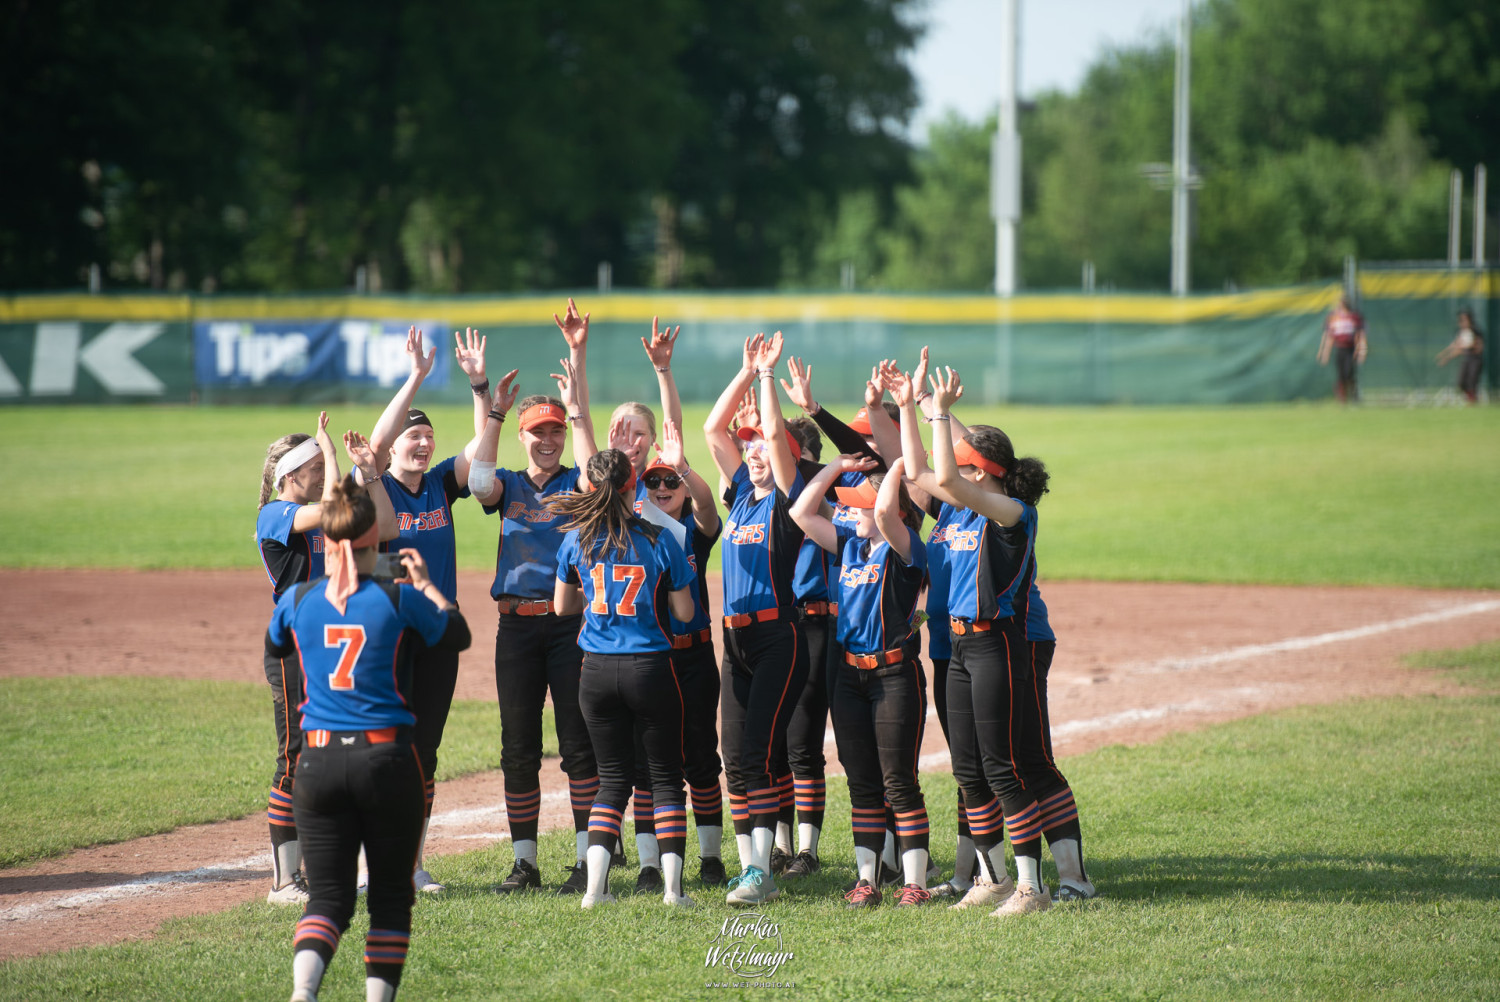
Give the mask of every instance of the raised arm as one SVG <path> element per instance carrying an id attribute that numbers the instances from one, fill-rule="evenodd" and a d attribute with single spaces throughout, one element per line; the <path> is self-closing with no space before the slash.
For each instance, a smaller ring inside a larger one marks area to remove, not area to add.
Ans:
<path id="1" fill-rule="evenodd" d="M 382 542 L 398 537 L 399 533 L 396 517 L 382 478 L 373 450 L 366 439 L 356 431 L 350 430 L 344 433 L 343 438 L 346 453 L 363 486 L 375 505 L 379 530 L 379 538 Z"/>
<path id="2" fill-rule="evenodd" d="M 565 316 L 560 319 L 554 313 L 554 319 L 569 347 L 569 362 L 574 369 L 579 386 L 579 406 L 587 413 L 590 404 L 586 374 L 586 349 L 590 317 L 589 313 L 580 314 L 573 299 L 570 296 Z M 578 459 L 578 464 L 582 467 L 583 461 Z"/>
<path id="3" fill-rule="evenodd" d="M 705 438 L 715 465 L 724 480 L 731 481 L 742 462 L 740 452 L 730 431 L 730 424 L 745 393 L 754 385 L 756 362 L 764 336 L 758 334 L 745 340 L 742 366 L 723 391 L 705 421 L 704 428 Z"/>
<path id="4" fill-rule="evenodd" d="M 940 431 L 933 435 L 933 452 L 936 483 L 935 495 L 1006 526 L 1016 524 L 1025 510 L 1019 502 L 1003 494 L 990 492 L 960 475 L 951 438 Z M 931 377 L 935 408 L 934 423 L 946 422 L 952 404 L 962 396 L 962 386 L 958 373 L 946 367 L 943 373 Z"/>
<path id="5" fill-rule="evenodd" d="M 494 390 L 486 416 L 485 428 L 475 441 L 467 482 L 471 495 L 483 505 L 492 506 L 497 505 L 503 494 L 503 482 L 495 478 L 499 436 L 505 420 L 520 390 L 513 384 L 519 370 L 511 370 Z"/>
<path id="6" fill-rule="evenodd" d="M 379 469 L 382 473 L 389 465 L 389 454 L 402 427 L 418 390 L 433 366 L 436 350 L 425 351 L 423 332 L 413 327 L 409 329 L 404 351 L 409 357 L 411 371 L 380 416 L 371 432 L 369 445 L 379 462 Z"/>
<path id="7" fill-rule="evenodd" d="M 656 373 L 664 423 L 671 422 L 680 429 L 682 425 L 682 410 L 679 394 L 671 368 L 671 362 L 675 348 L 675 344 L 681 328 L 658 327 L 658 317 L 653 317 L 650 341 L 643 337 L 642 343 Z"/>
<path id="8" fill-rule="evenodd" d="M 933 409 L 933 396 L 928 388 L 929 350 L 928 346 L 924 346 L 921 352 L 918 365 L 910 377 L 910 383 L 914 397 L 914 402 L 927 421 L 931 421 Z M 950 432 L 952 440 L 956 443 L 968 434 L 968 429 L 957 417 L 950 414 Z M 900 372 L 893 361 L 885 368 L 889 388 L 889 373 Z"/>
<path id="9" fill-rule="evenodd" d="M 811 365 L 806 365 L 797 357 L 788 358 L 788 369 L 791 381 L 782 380 L 781 384 L 790 399 L 812 418 L 831 443 L 841 454 L 869 456 L 877 461 L 876 469 L 883 471 L 885 467 L 884 461 L 870 449 L 861 435 L 820 405 L 813 396 L 811 381 Z"/>
<path id="10" fill-rule="evenodd" d="M 660 454 L 661 461 L 669 464 L 686 483 L 693 505 L 694 518 L 698 529 L 707 536 L 713 536 L 718 530 L 720 521 L 712 489 L 706 481 L 689 467 L 685 457 L 681 435 L 678 425 L 669 418 L 663 424 Z"/>
<path id="11" fill-rule="evenodd" d="M 783 345 L 782 334 L 778 330 L 769 341 L 763 341 L 756 359 L 756 374 L 760 389 L 760 430 L 766 444 L 767 454 L 777 487 L 790 496 L 798 473 L 797 466 L 786 437 L 784 418 L 781 410 L 774 372 L 775 365 L 779 360 Z"/>
<path id="12" fill-rule="evenodd" d="M 848 471 L 866 472 L 873 469 L 873 461 L 867 456 L 840 455 L 823 467 L 793 503 L 788 512 L 809 539 L 830 553 L 839 553 L 837 533 L 833 523 L 826 513 L 827 508 L 824 498 L 836 478 Z"/>
<path id="13" fill-rule="evenodd" d="M 560 364 L 564 371 L 560 373 L 554 373 L 550 376 L 557 381 L 559 396 L 565 407 L 568 422 L 571 427 L 574 462 L 582 472 L 590 458 L 598 452 L 589 410 L 582 401 L 587 395 L 587 386 L 570 359 L 562 359 Z M 580 472 L 580 484 L 586 486 L 588 482 L 586 473 Z"/>
<path id="14" fill-rule="evenodd" d="M 884 466 L 889 466 L 901 453 L 900 431 L 881 405 L 887 388 L 882 370 L 887 366 L 895 366 L 894 360 L 884 360 L 872 369 L 871 377 L 866 386 L 866 415 L 871 428 L 871 434 Z"/>
<path id="15" fill-rule="evenodd" d="M 327 431 L 328 416 L 326 411 L 319 414 L 317 430 L 314 437 L 319 447 L 324 463 L 324 480 L 319 505 L 306 505 L 299 507 L 293 518 L 292 531 L 301 533 L 320 528 L 321 524 L 321 503 L 331 500 L 335 486 L 340 479 L 337 456 L 333 441 Z"/>
<path id="16" fill-rule="evenodd" d="M 911 538 L 906 524 L 901 517 L 899 492 L 901 481 L 905 474 L 904 459 L 898 456 L 891 464 L 878 492 L 873 515 L 875 524 L 882 537 L 901 557 L 903 561 L 909 563 L 911 558 Z"/>

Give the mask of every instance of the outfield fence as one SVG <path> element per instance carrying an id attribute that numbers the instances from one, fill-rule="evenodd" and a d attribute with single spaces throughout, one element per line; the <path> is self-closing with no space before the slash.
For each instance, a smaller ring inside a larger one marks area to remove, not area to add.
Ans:
<path id="1" fill-rule="evenodd" d="M 626 293 L 575 292 L 580 308 L 592 314 L 588 372 L 592 394 L 601 401 L 655 396 L 655 384 L 639 342 L 655 316 L 683 327 L 673 366 L 684 400 L 712 400 L 738 362 L 744 337 L 759 331 L 783 330 L 788 350 L 814 365 L 816 391 L 827 400 L 858 400 L 873 361 L 887 356 L 912 364 L 923 345 L 931 345 L 934 363 L 952 365 L 964 375 L 967 398 L 986 403 L 1069 404 L 1231 404 L 1331 397 L 1332 373 L 1315 362 L 1323 317 L 1340 296 L 1337 282 L 1241 293 L 1184 297 L 1107 295 L 954 296 Z M 452 331 L 476 326 L 488 337 L 487 359 L 492 374 L 519 367 L 523 392 L 545 391 L 565 349 L 551 318 L 566 306 L 566 294 L 453 297 L 369 296 L 15 295 L 0 297 L 0 402 L 11 404 L 140 402 L 211 403 L 328 403 L 385 401 L 409 370 L 402 350 L 408 326 L 420 326 L 440 348 L 423 400 L 458 403 L 468 399 L 466 382 L 452 361 Z M 1439 370 L 1432 357 L 1452 339 L 1457 309 L 1470 308 L 1491 338 L 1484 386 L 1498 382 L 1493 335 L 1500 323 L 1500 271 L 1369 270 L 1359 275 L 1359 301 L 1368 321 L 1370 352 L 1360 380 L 1369 399 L 1440 402 L 1457 377 L 1454 364 Z"/>

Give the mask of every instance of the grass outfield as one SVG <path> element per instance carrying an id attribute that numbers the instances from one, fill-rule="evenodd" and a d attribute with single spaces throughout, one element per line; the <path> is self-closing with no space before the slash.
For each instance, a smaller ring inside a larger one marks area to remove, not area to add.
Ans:
<path id="1" fill-rule="evenodd" d="M 1296 405 L 1206 409 L 964 408 L 961 417 L 995 423 L 1010 431 L 1020 451 L 1047 461 L 1055 490 L 1043 501 L 1039 552 L 1046 577 L 1305 584 L 1368 584 L 1479 588 L 1500 588 L 1500 537 L 1493 531 L 1495 498 L 1500 495 L 1500 409 L 1342 410 L 1330 406 Z M 251 567 L 258 565 L 252 532 L 265 444 L 290 430 L 313 430 L 316 408 L 11 408 L 0 461 L 20 472 L 18 489 L 10 491 L 0 566 Z M 497 525 L 470 502 L 455 511 L 462 567 L 492 567 Z M 441 452 L 459 449 L 472 423 L 468 410 L 433 408 Z M 370 429 L 379 409 L 350 406 L 334 411 L 333 426 Z M 700 434 L 688 434 L 689 458 L 700 471 L 710 469 Z M 503 438 L 502 464 L 518 465 L 521 457 L 513 434 Z M 685 416 L 690 429 L 700 426 L 706 409 L 695 406 Z"/>
<path id="2" fill-rule="evenodd" d="M 8 710 L 0 719 L 0 788 L 4 793 L 0 822 L 0 866 L 13 866 L 85 846 L 164 832 L 183 825 L 221 820 L 264 811 L 274 762 L 275 739 L 268 689 L 262 684 L 139 678 L 4 678 L 0 680 L 0 701 Z M 499 719 L 493 702 L 455 701 L 440 754 L 438 780 L 499 767 Z M 557 754 L 550 709 L 544 717 L 544 751 Z"/>
<path id="3" fill-rule="evenodd" d="M 1500 848 L 1492 833 L 1500 785 L 1494 750 L 1500 740 L 1500 645 L 1434 657 L 1438 664 L 1471 666 L 1472 696 L 1375 701 L 1296 710 L 1232 723 L 1139 748 L 1108 748 L 1064 762 L 1082 808 L 1090 870 L 1103 895 L 1095 901 L 1007 922 L 937 908 L 850 914 L 838 896 L 851 854 L 844 785 L 830 781 L 824 871 L 764 910 L 792 957 L 781 971 L 787 998 L 1406 998 L 1478 998 L 1499 996 Z M 507 848 L 435 860 L 434 872 L 450 889 L 442 898 L 419 900 L 403 994 L 414 998 L 493 999 L 727 997 L 705 983 L 724 980 L 725 972 L 704 968 L 707 951 L 730 911 L 715 894 L 699 889 L 696 912 L 669 911 L 655 899 L 623 895 L 615 906 L 589 914 L 550 894 L 499 900 L 487 888 L 508 866 Z M 215 999 L 275 999 L 289 992 L 293 912 L 256 903 L 207 917 L 174 921 L 151 941 L 15 961 L 0 966 L 2 999 L 192 998 L 211 983 Z M 356 999 L 363 979 L 359 953 L 366 920 L 360 912 L 324 982 L 323 998 Z M 571 855 L 571 835 L 543 840 L 542 871 L 550 884 Z M 951 815 L 939 807 L 933 837 L 940 861 L 951 863 Z M 951 776 L 924 776 L 929 804 L 952 804 Z"/>

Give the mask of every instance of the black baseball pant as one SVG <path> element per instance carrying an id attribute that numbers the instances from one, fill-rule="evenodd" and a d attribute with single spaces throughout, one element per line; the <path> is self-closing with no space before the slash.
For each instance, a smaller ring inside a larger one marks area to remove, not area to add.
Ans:
<path id="1" fill-rule="evenodd" d="M 719 753 L 718 719 L 720 695 L 720 683 L 717 659 L 712 643 L 702 643 L 692 647 L 672 651 L 670 656 L 683 701 L 682 755 L 684 777 L 688 786 L 695 824 L 699 826 L 722 826 L 722 792 L 720 783 L 723 769 Z M 643 810 L 645 797 L 651 797 L 652 784 L 644 740 L 644 723 L 638 720 L 636 727 L 635 792 L 637 807 L 635 818 L 637 833 L 654 833 L 654 823 L 649 810 Z"/>
<path id="2" fill-rule="evenodd" d="M 426 782 L 426 812 L 430 815 L 437 764 L 437 757 L 454 695 L 459 666 L 459 652 L 425 647 L 418 639 L 413 659 L 411 708 L 417 719 L 413 733 L 413 740 Z"/>
<path id="3" fill-rule="evenodd" d="M 928 819 L 918 773 L 927 702 L 925 678 L 919 661 L 914 656 L 899 664 L 866 670 L 840 663 L 835 670 L 833 718 L 839 759 L 845 766 L 853 818 L 855 846 L 881 852 L 886 831 L 885 804 L 888 800 L 895 816 L 900 851 L 928 848 Z"/>
<path id="4" fill-rule="evenodd" d="M 273 852 L 283 843 L 298 840 L 298 832 L 295 823 L 293 797 L 296 767 L 302 743 L 299 707 L 305 697 L 299 656 L 295 648 L 282 659 L 267 653 L 263 655 L 263 666 L 272 691 L 274 716 L 278 743 L 276 767 L 273 775 L 268 802 L 268 821 Z M 276 876 L 289 881 L 292 875 L 275 869 Z"/>
<path id="5" fill-rule="evenodd" d="M 837 660 L 842 661 L 842 650 L 836 639 L 836 618 L 828 615 L 804 615 L 799 624 L 806 637 L 808 671 L 804 686 L 788 721 L 786 758 L 794 783 L 797 820 L 821 827 L 824 820 L 826 788 L 826 761 L 824 751 Z"/>
<path id="6" fill-rule="evenodd" d="M 725 647 L 722 664 L 723 759 L 732 806 L 737 800 L 746 804 L 746 817 L 735 819 L 736 833 L 743 834 L 757 827 L 775 828 L 780 802 L 779 778 L 784 764 L 778 760 L 778 748 L 784 750 L 790 716 L 807 678 L 807 644 L 804 631 L 790 620 L 775 620 L 724 631 Z"/>

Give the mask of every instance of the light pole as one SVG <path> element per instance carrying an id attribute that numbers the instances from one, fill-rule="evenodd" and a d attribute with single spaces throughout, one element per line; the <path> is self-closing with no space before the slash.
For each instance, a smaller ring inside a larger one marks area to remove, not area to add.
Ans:
<path id="1" fill-rule="evenodd" d="M 997 129 L 992 146 L 991 203 L 992 218 L 996 221 L 996 252 L 995 293 L 1003 298 L 1013 296 L 1017 283 L 1017 235 L 1021 203 L 1021 145 L 1017 116 L 1019 0 L 1002 0 L 1000 63 L 1000 96 Z"/>

